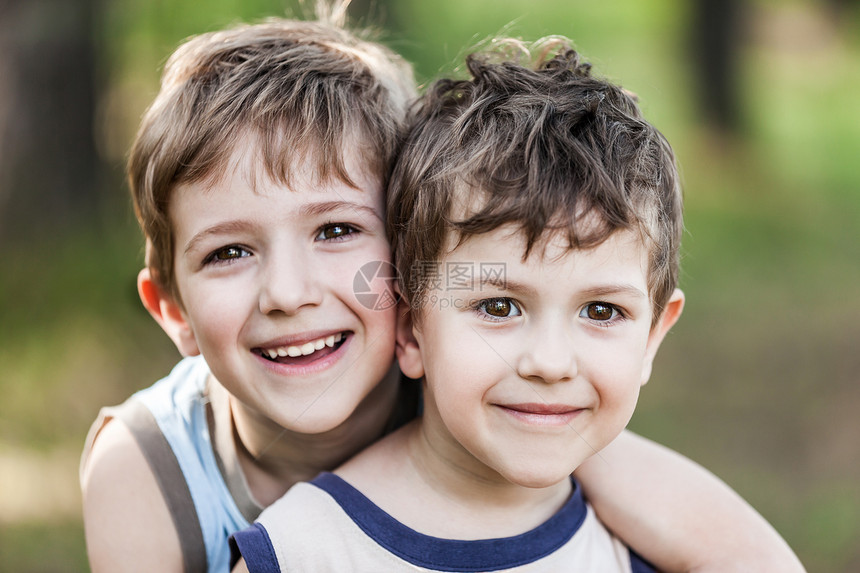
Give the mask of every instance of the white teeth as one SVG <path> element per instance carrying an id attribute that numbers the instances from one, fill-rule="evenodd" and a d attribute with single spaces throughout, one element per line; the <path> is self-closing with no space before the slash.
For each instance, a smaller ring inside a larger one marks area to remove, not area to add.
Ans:
<path id="1" fill-rule="evenodd" d="M 306 343 L 300 346 L 286 346 L 263 350 L 263 353 L 268 355 L 270 358 L 275 359 L 279 357 L 290 357 L 307 356 L 327 346 L 330 348 L 343 339 L 343 333 L 338 333 L 333 335 Z"/>

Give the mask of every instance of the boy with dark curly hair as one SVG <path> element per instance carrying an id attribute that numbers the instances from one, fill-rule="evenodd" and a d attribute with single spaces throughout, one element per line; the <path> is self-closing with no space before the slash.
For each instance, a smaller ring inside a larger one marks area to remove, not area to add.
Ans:
<path id="1" fill-rule="evenodd" d="M 683 203 L 673 153 L 665 138 L 642 117 L 633 97 L 618 86 L 593 76 L 565 38 L 552 37 L 530 45 L 514 40 L 497 40 L 493 49 L 467 58 L 471 80 L 439 80 L 424 97 L 389 184 L 388 227 L 403 298 L 397 336 L 397 354 L 401 369 L 409 377 L 423 379 L 424 415 L 374 444 L 335 471 L 296 486 L 233 539 L 244 560 L 237 568 L 253 571 L 652 571 L 652 567 L 610 533 L 596 517 L 571 472 L 616 439 L 628 423 L 661 341 L 681 314 L 685 298 L 677 286 Z"/>

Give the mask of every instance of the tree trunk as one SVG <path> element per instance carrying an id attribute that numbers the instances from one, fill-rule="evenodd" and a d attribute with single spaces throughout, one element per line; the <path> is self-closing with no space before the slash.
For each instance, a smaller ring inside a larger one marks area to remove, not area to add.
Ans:
<path id="1" fill-rule="evenodd" d="M 691 33 L 693 75 L 696 85 L 700 110 L 709 126 L 727 135 L 736 132 L 741 123 L 741 109 L 738 85 L 740 44 L 743 38 L 741 27 L 743 23 L 742 0 L 694 0 Z"/>
<path id="2" fill-rule="evenodd" d="M 95 149 L 94 128 L 96 89 L 93 24 L 96 0 L 0 0 L 0 238 L 3 242 L 27 240 L 46 232 L 55 232 L 85 220 L 97 210 L 99 193 L 97 188 L 99 163 Z"/>

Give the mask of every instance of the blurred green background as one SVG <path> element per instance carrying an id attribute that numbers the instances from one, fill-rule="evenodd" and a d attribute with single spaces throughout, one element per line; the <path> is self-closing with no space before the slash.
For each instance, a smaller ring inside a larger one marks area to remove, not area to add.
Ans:
<path id="1" fill-rule="evenodd" d="M 698 461 L 729 483 L 778 529 L 811 572 L 860 572 L 860 351 L 860 4 L 847 0 L 652 0 L 376 0 L 356 1 L 350 10 L 356 20 L 380 26 L 386 42 L 414 63 L 421 82 L 452 69 L 472 44 L 497 32 L 533 39 L 549 34 L 569 35 L 600 72 L 639 94 L 646 116 L 664 131 L 676 149 L 685 179 L 687 216 L 682 285 L 689 299 L 684 317 L 666 342 L 631 428 Z M 127 199 L 122 165 L 139 117 L 155 94 L 161 64 L 184 37 L 241 21 L 300 12 L 295 2 L 279 0 L 9 0 L 0 3 L 0 244 L 4 255 L 0 283 L 0 571 L 87 571 L 76 464 L 87 428 L 101 405 L 116 403 L 165 374 L 179 356 L 136 299 L 135 276 L 142 263 L 141 241 Z"/>

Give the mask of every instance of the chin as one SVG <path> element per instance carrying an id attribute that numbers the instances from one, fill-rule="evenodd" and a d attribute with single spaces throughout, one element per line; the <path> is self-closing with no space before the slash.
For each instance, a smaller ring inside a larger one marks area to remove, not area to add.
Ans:
<path id="1" fill-rule="evenodd" d="M 321 419 L 306 420 L 302 418 L 284 427 L 293 432 L 302 434 L 313 435 L 325 434 L 337 428 L 343 422 L 339 420 L 319 420 Z"/>
<path id="2" fill-rule="evenodd" d="M 347 421 L 353 411 L 335 407 L 321 401 L 287 419 L 281 416 L 279 422 L 284 428 L 292 432 L 312 435 L 321 434 L 335 430 Z"/>
<path id="3" fill-rule="evenodd" d="M 540 489 L 554 486 L 568 479 L 572 473 L 572 469 L 565 467 L 544 468 L 536 467 L 523 468 L 521 471 L 510 471 L 503 474 L 507 480 L 516 485 L 527 488 Z"/>

